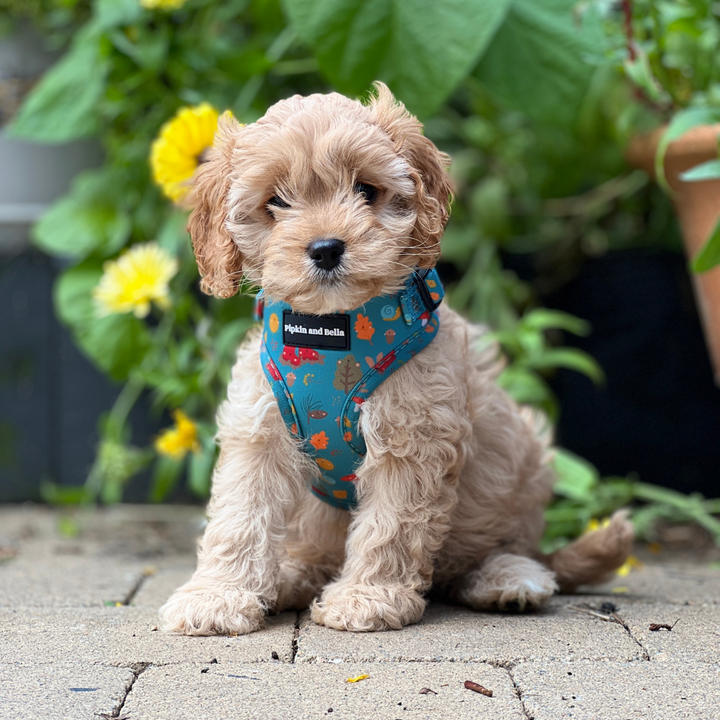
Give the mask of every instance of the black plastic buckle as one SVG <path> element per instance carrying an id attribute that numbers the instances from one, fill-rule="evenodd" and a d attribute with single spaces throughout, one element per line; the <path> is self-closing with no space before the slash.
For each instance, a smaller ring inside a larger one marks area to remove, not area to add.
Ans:
<path id="1" fill-rule="evenodd" d="M 413 272 L 413 280 L 424 304 L 426 308 L 429 312 L 432 312 L 438 308 L 442 300 L 436 302 L 432 298 L 426 284 L 425 280 L 431 269 L 416 270 Z"/>

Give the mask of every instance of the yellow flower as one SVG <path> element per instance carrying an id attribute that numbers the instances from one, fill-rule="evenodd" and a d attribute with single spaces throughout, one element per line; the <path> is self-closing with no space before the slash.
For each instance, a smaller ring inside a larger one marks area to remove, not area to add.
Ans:
<path id="1" fill-rule="evenodd" d="M 93 295 L 99 316 L 132 312 L 141 319 L 149 313 L 151 300 L 166 310 L 170 305 L 168 283 L 178 270 L 178 261 L 155 242 L 134 245 L 116 260 L 105 262 L 103 275 L 93 291 Z"/>
<path id="2" fill-rule="evenodd" d="M 140 5 L 147 9 L 154 9 L 173 10 L 182 7 L 188 0 L 140 0 Z"/>
<path id="3" fill-rule="evenodd" d="M 582 534 L 587 534 L 595 531 L 609 526 L 610 522 L 610 518 L 606 518 L 601 521 L 593 517 L 588 523 Z"/>
<path id="4" fill-rule="evenodd" d="M 625 563 L 615 572 L 618 577 L 625 577 L 630 574 L 633 569 L 641 569 L 644 565 L 638 558 L 633 555 L 630 555 Z"/>
<path id="5" fill-rule="evenodd" d="M 195 107 L 184 107 L 169 121 L 163 125 L 151 148 L 150 162 L 154 180 L 162 189 L 165 195 L 176 203 L 189 191 L 189 182 L 199 164 L 202 153 L 212 146 L 218 122 L 218 113 L 210 104 L 204 103 Z"/>
<path id="6" fill-rule="evenodd" d="M 164 430 L 156 440 L 154 446 L 158 453 L 172 458 L 180 461 L 190 450 L 196 453 L 200 451 L 200 444 L 198 440 L 196 425 L 182 410 L 178 409 L 172 412 L 175 423 L 175 427 Z"/>

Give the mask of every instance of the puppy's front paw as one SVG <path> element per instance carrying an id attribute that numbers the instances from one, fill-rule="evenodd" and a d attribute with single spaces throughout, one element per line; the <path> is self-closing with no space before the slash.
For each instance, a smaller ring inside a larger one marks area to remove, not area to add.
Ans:
<path id="1" fill-rule="evenodd" d="M 392 629 L 396 630 L 420 620 L 425 608 L 425 600 L 416 592 L 401 586 L 384 586 L 346 585 L 339 582 L 327 587 L 321 598 L 312 605 L 311 617 L 314 622 L 334 629 L 361 632 L 384 630 Z"/>
<path id="2" fill-rule="evenodd" d="M 265 610 L 257 595 L 235 588 L 217 588 L 209 589 L 190 583 L 177 590 L 160 610 L 163 631 L 187 635 L 240 635 L 252 632 L 262 627 Z"/>

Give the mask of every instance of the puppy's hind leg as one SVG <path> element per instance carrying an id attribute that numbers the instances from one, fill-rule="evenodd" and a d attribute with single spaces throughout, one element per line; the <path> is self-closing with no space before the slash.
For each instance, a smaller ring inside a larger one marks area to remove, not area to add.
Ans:
<path id="1" fill-rule="evenodd" d="M 477 610 L 522 610 L 541 607 L 559 589 L 553 572 L 533 559 L 513 554 L 505 553 L 490 556 L 476 569 L 467 574 L 453 595 L 458 601 Z"/>

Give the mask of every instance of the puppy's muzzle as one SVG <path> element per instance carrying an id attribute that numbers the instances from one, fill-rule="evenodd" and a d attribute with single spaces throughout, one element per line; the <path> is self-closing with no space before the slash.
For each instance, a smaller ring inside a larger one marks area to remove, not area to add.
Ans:
<path id="1" fill-rule="evenodd" d="M 314 241 L 308 245 L 307 250 L 308 254 L 314 263 L 316 267 L 328 271 L 332 270 L 340 264 L 341 258 L 345 251 L 345 243 L 341 240 L 334 238 L 332 239 L 319 239 Z"/>

